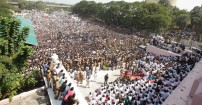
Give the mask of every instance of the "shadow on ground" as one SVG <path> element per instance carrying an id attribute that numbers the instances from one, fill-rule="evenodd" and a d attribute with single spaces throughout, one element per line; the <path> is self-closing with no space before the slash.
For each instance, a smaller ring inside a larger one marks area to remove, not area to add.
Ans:
<path id="1" fill-rule="evenodd" d="M 39 90 L 36 92 L 39 97 L 36 99 L 38 103 L 38 105 L 44 104 L 47 105 L 51 105 L 47 91 L 48 90 Z"/>
<path id="2" fill-rule="evenodd" d="M 102 82 L 95 82 L 98 84 L 105 84 Z"/>
<path id="3" fill-rule="evenodd" d="M 112 76 L 121 76 L 119 75 L 113 74 L 115 75 Z"/>

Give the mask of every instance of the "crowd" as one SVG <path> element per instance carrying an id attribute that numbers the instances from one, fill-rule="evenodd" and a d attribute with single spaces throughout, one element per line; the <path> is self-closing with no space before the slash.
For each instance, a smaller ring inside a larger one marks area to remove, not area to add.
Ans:
<path id="1" fill-rule="evenodd" d="M 153 54 L 145 52 L 145 50 L 138 47 L 141 44 L 145 44 L 149 41 L 153 45 L 179 53 L 176 47 L 184 49 L 179 45 L 170 45 L 161 39 L 160 41 L 157 36 L 149 40 L 138 37 L 145 34 L 140 32 L 132 33 L 126 32 L 118 33 L 116 29 L 111 27 L 89 21 L 90 20 L 81 19 L 67 12 L 61 11 L 54 12 L 48 15 L 42 12 L 33 11 L 26 14 L 25 17 L 31 19 L 33 22 L 39 45 L 34 47 L 35 49 L 34 55 L 30 60 L 30 66 L 26 69 L 29 71 L 38 68 L 43 69 L 42 75 L 46 75 L 49 87 L 52 87 L 55 95 L 55 99 L 61 99 L 63 105 L 72 105 L 79 102 L 75 98 L 76 93 L 71 85 L 66 78 L 66 74 L 64 74 L 64 69 L 60 69 L 62 64 L 70 74 L 72 78 L 76 80 L 77 85 L 82 84 L 85 78 L 87 82 L 86 87 L 89 87 L 89 77 L 93 74 L 96 79 L 96 71 L 102 70 L 113 69 L 111 70 L 122 69 L 120 73 L 125 73 L 126 76 L 118 79 L 112 83 L 105 82 L 105 84 L 94 92 L 89 94 L 90 104 L 95 105 L 109 104 L 110 105 L 117 105 L 118 103 L 128 105 L 146 105 L 161 104 L 172 91 L 188 73 L 196 62 L 199 61 L 200 55 L 187 55 L 187 53 L 180 57 L 160 56 L 158 57 Z M 57 53 L 61 61 L 57 62 L 52 62 L 50 56 Z M 134 79 L 128 78 L 126 74 L 131 74 L 131 76 L 136 76 L 141 77 Z"/>
<path id="2" fill-rule="evenodd" d="M 165 100 L 186 76 L 192 69 L 194 67 L 195 63 L 199 61 L 201 57 L 201 55 L 188 53 L 186 53 L 179 57 L 177 58 L 161 56 L 159 57 L 153 56 L 155 55 L 148 54 L 142 59 L 144 60 L 139 60 L 138 67 L 136 70 L 140 70 L 144 72 L 142 76 L 141 74 L 141 79 L 121 78 L 117 79 L 116 81 L 111 83 L 108 85 L 102 86 L 94 92 L 90 93 L 89 94 L 88 99 L 89 97 L 89 104 L 94 105 L 103 105 L 101 104 L 110 105 L 161 105 Z M 158 62 L 162 64 L 160 64 L 156 63 Z M 161 69 L 164 68 L 165 66 L 165 69 Z M 157 65 L 159 66 L 154 66 Z"/>
<path id="3" fill-rule="evenodd" d="M 55 94 L 55 99 L 62 99 L 64 104 L 68 102 L 68 97 L 73 100 L 76 94 L 72 94 L 75 92 L 68 92 L 68 91 L 73 91 L 72 87 L 66 84 L 69 84 L 68 79 L 66 82 L 66 77 L 63 73 L 64 70 L 57 71 L 60 67 L 61 63 L 76 81 L 77 85 L 81 84 L 85 78 L 87 82 L 86 87 L 89 87 L 89 77 L 93 74 L 96 79 L 96 72 L 100 70 L 100 69 L 105 70 L 111 69 L 114 70 L 121 67 L 119 66 L 124 62 L 126 62 L 126 65 L 130 65 L 132 60 L 142 56 L 142 54 L 136 55 L 138 49 L 137 45 L 145 43 L 146 41 L 138 37 L 134 34 L 129 36 L 127 32 L 125 33 L 120 33 L 116 32 L 115 28 L 109 29 L 111 27 L 96 23 L 92 22 L 88 20 L 84 20 L 77 17 L 67 12 L 62 11 L 58 11 L 48 15 L 42 12 L 32 11 L 25 14 L 24 16 L 32 20 L 34 24 L 35 33 L 37 37 L 39 45 L 38 46 L 34 46 L 35 50 L 34 54 L 29 61 L 30 65 L 27 69 L 27 72 L 37 68 L 43 70 L 42 74 L 47 77 L 49 87 L 52 87 Z M 54 54 L 54 53 L 58 55 L 61 61 L 62 62 L 51 62 L 50 56 Z M 77 102 L 76 100 L 73 102 Z M 140 33 L 137 34 L 140 35 Z"/>
<path id="4" fill-rule="evenodd" d="M 136 45 L 145 43 L 146 41 L 134 35 L 121 34 L 107 28 L 109 26 L 103 26 L 99 24 L 92 23 L 87 20 L 82 20 L 77 17 L 66 12 L 61 11 L 48 15 L 44 15 L 44 13 L 35 11 L 35 12 L 26 13 L 25 17 L 31 19 L 34 23 L 35 33 L 37 36 L 39 45 L 34 47 L 36 48 L 34 55 L 30 60 L 30 66 L 27 70 L 31 70 L 35 68 L 41 68 L 42 65 L 45 66 L 47 65 L 47 58 L 54 53 L 58 54 L 58 55 L 69 72 L 72 72 L 79 69 L 86 70 L 87 65 L 92 72 L 93 67 L 97 65 L 102 69 L 106 69 L 110 67 L 113 68 L 117 67 L 117 65 L 124 61 L 129 62 L 130 59 L 134 59 L 142 54 L 135 56 L 137 52 L 137 46 Z"/>
<path id="5" fill-rule="evenodd" d="M 189 40 L 190 38 L 191 36 L 192 38 L 192 40 L 196 41 L 197 37 L 196 38 L 196 33 L 190 30 L 183 30 L 185 31 L 179 30 L 172 30 L 167 33 L 164 34 L 172 37 L 178 37 Z"/>

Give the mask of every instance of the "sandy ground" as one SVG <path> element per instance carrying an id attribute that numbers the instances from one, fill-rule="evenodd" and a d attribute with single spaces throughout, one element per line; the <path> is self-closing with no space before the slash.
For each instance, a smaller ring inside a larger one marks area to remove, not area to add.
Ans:
<path id="1" fill-rule="evenodd" d="M 49 99 L 47 93 L 44 91 L 37 91 L 37 92 L 27 97 L 20 100 L 11 102 L 11 103 L 5 105 L 50 105 Z"/>

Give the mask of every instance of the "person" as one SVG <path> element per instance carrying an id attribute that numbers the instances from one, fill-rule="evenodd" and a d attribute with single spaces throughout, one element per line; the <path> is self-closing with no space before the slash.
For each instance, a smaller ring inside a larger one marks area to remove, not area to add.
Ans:
<path id="1" fill-rule="evenodd" d="M 97 75 L 97 71 L 95 71 L 94 76 L 94 82 L 96 82 Z"/>
<path id="2" fill-rule="evenodd" d="M 68 97 L 68 99 L 66 103 L 66 105 L 72 105 L 77 104 L 78 105 L 79 103 L 78 99 L 75 99 L 75 92 L 73 95 Z"/>
<path id="3" fill-rule="evenodd" d="M 47 64 L 48 63 L 46 63 L 42 65 L 43 73 L 42 71 L 43 76 L 47 71 L 48 69 L 49 71 L 49 68 Z"/>
<path id="4" fill-rule="evenodd" d="M 71 87 L 72 84 L 70 82 L 66 87 L 63 93 L 63 96 L 65 96 L 67 92 L 68 92 Z"/>
<path id="5" fill-rule="evenodd" d="M 53 85 L 53 91 L 55 91 L 55 85 L 57 77 L 56 72 L 54 72 L 53 75 L 52 79 Z"/>
<path id="6" fill-rule="evenodd" d="M 125 96 L 124 101 L 124 105 L 130 105 L 130 100 L 128 96 L 129 95 Z"/>
<path id="7" fill-rule="evenodd" d="M 89 83 L 90 79 L 89 81 L 90 77 L 87 77 L 86 82 L 86 86 L 84 86 L 90 88 Z"/>
<path id="8" fill-rule="evenodd" d="M 123 78 L 122 73 L 124 73 L 124 69 L 125 68 L 121 67 L 120 74 L 121 78 L 122 76 Z"/>
<path id="9" fill-rule="evenodd" d="M 89 68 L 90 67 L 86 67 L 86 78 L 91 76 L 91 72 Z"/>
<path id="10" fill-rule="evenodd" d="M 59 89 L 58 99 L 60 99 L 66 87 L 67 81 L 66 79 L 62 84 Z"/>
<path id="11" fill-rule="evenodd" d="M 72 91 L 74 90 L 74 87 L 70 87 L 72 88 L 68 91 L 67 91 L 66 95 L 65 95 L 63 100 L 66 102 L 68 101 L 69 96 L 71 96 L 76 92 Z"/>
<path id="12" fill-rule="evenodd" d="M 59 86 L 61 86 L 65 80 L 66 79 L 65 75 L 64 75 L 60 77 L 59 80 Z"/>
<path id="13" fill-rule="evenodd" d="M 78 87 L 79 81 L 79 71 L 75 71 L 75 77 L 77 85 Z"/>
<path id="14" fill-rule="evenodd" d="M 109 78 L 107 73 L 104 77 L 104 85 L 107 85 L 108 83 L 108 78 Z"/>
<path id="15" fill-rule="evenodd" d="M 58 73 L 58 77 L 60 77 L 66 74 L 62 72 L 65 71 L 63 69 Z"/>
<path id="16" fill-rule="evenodd" d="M 83 84 L 84 74 L 82 70 L 80 68 L 79 73 L 79 81 L 82 85 Z"/>
<path id="17" fill-rule="evenodd" d="M 51 88 L 51 82 L 50 84 L 51 76 L 51 71 L 49 70 L 48 69 L 46 74 L 47 80 L 48 89 L 50 86 Z"/>
<path id="18" fill-rule="evenodd" d="M 59 94 L 59 78 L 57 77 L 55 84 L 55 92 L 54 90 L 55 95 L 55 99 L 57 99 Z"/>

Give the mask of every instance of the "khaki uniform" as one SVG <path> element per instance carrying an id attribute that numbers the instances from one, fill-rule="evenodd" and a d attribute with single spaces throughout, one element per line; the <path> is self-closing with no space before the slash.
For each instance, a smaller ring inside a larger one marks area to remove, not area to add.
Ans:
<path id="1" fill-rule="evenodd" d="M 77 70 L 75 73 L 75 80 L 77 81 L 77 85 L 79 81 L 79 72 Z"/>
<path id="2" fill-rule="evenodd" d="M 82 85 L 84 79 L 84 75 L 83 71 L 79 71 L 79 81 Z"/>
<path id="3" fill-rule="evenodd" d="M 71 67 L 72 69 L 72 64 L 71 60 L 69 60 L 66 62 L 67 66 L 67 70 L 70 72 Z"/>
<path id="4" fill-rule="evenodd" d="M 53 84 L 53 91 L 55 91 L 55 88 L 57 76 L 55 75 L 54 74 L 52 78 L 53 82 L 52 80 Z"/>
<path id="5" fill-rule="evenodd" d="M 58 98 L 59 90 L 59 84 L 58 77 L 55 83 L 55 89 L 54 94 L 55 92 L 55 98 L 57 99 Z"/>
<path id="6" fill-rule="evenodd" d="M 52 71 L 48 70 L 46 75 L 48 86 L 49 87 L 51 87 L 51 82 L 50 84 L 51 76 L 51 72 Z"/>

